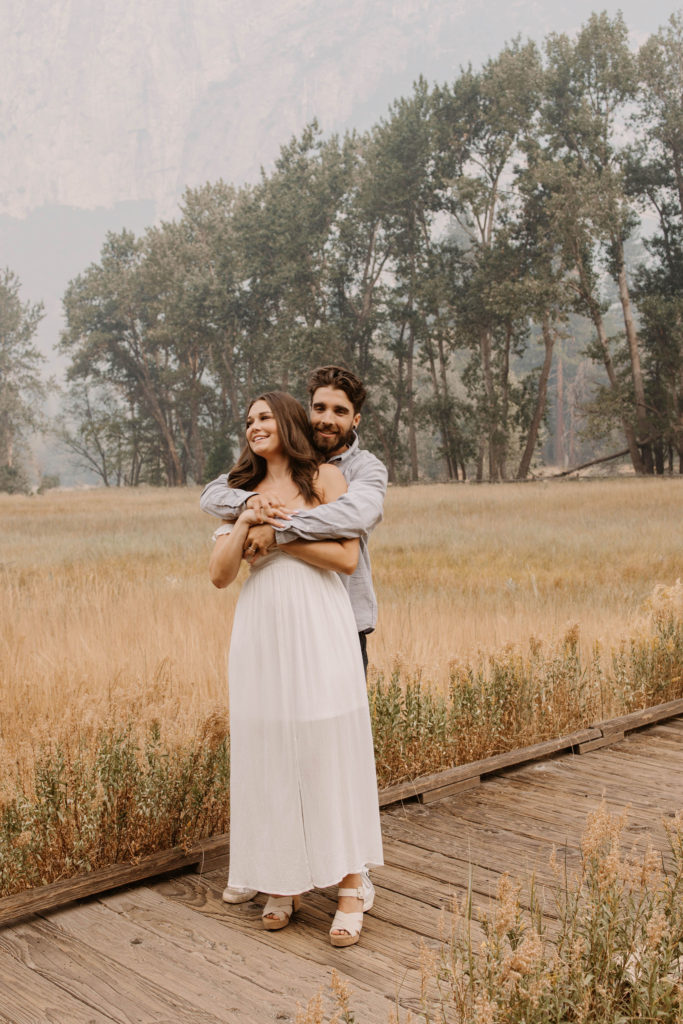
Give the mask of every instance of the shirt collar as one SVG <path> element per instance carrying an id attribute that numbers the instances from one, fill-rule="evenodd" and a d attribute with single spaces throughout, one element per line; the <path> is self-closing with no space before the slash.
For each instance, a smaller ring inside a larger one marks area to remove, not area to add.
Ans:
<path id="1" fill-rule="evenodd" d="M 356 431 L 352 430 L 353 437 L 353 441 L 346 451 L 338 455 L 334 456 L 328 461 L 333 464 L 344 465 L 346 461 L 355 454 L 359 446 L 359 439 Z"/>

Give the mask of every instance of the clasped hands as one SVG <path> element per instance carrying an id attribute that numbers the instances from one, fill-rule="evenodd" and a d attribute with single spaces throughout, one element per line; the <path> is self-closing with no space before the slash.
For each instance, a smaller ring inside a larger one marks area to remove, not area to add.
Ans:
<path id="1" fill-rule="evenodd" d="M 243 548 L 243 556 L 249 564 L 253 564 L 257 559 L 265 556 L 276 544 L 274 527 L 286 525 L 284 521 L 290 518 L 290 513 L 284 504 L 274 494 L 268 497 L 256 494 L 247 499 L 245 512 L 241 514 L 251 524 Z"/>

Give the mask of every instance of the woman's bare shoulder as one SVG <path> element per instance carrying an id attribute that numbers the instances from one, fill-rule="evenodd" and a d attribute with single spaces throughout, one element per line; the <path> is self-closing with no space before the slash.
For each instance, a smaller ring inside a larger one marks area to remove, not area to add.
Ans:
<path id="1" fill-rule="evenodd" d="M 347 483 L 341 471 L 335 466 L 329 463 L 322 463 L 318 468 L 316 484 L 321 493 L 322 501 L 325 502 L 333 501 L 347 491 Z"/>

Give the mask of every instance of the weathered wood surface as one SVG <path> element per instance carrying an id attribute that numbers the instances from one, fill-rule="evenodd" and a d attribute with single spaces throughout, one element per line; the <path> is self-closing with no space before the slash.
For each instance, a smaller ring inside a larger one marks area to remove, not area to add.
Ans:
<path id="1" fill-rule="evenodd" d="M 333 968 L 351 985 L 355 1020 L 364 1024 L 387 1024 L 392 1006 L 420 1010 L 420 943 L 437 950 L 454 896 L 464 897 L 470 885 L 475 906 L 489 907 L 502 872 L 534 873 L 536 888 L 545 891 L 549 929 L 553 929 L 551 850 L 556 847 L 570 866 L 580 862 L 580 840 L 587 816 L 604 798 L 609 809 L 620 812 L 629 807 L 628 841 L 642 847 L 648 834 L 667 857 L 662 816 L 672 815 L 683 806 L 683 721 L 683 716 L 619 739 L 619 734 L 639 727 L 626 722 L 612 732 L 612 744 L 580 755 L 567 753 L 550 760 L 534 760 L 486 778 L 469 790 L 456 787 L 465 779 L 450 779 L 454 792 L 429 801 L 394 804 L 382 814 L 386 866 L 373 872 L 377 893 L 376 907 L 366 917 L 361 945 L 334 951 L 326 938 L 335 904 L 331 890 L 308 894 L 301 911 L 287 930 L 265 933 L 259 921 L 263 899 L 230 908 L 220 901 L 225 871 L 177 874 L 54 910 L 36 913 L 0 931 L 0 1020 L 16 1024 L 84 1024 L 106 1022 L 184 1024 L 295 1022 L 298 1003 L 305 1005 L 322 986 L 330 1019 L 330 979 Z M 446 785 L 424 791 L 432 796 Z"/>
<path id="2" fill-rule="evenodd" d="M 24 891 L 0 900 L 0 926 L 36 912 L 55 909 L 75 900 L 124 886 L 174 870 L 192 867 L 200 871 L 208 871 L 220 866 L 220 862 L 227 859 L 228 836 L 215 836 L 200 843 L 188 850 L 179 847 L 162 851 L 143 858 L 139 862 L 116 864 L 87 874 L 65 879 L 40 887 Z"/>

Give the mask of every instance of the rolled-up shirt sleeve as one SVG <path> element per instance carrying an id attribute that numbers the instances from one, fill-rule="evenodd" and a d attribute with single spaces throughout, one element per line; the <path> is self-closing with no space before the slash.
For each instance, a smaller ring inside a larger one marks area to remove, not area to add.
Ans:
<path id="1" fill-rule="evenodd" d="M 357 476 L 349 482 L 348 491 L 335 501 L 309 509 L 300 510 L 293 514 L 286 527 L 276 529 L 276 541 L 281 544 L 297 539 L 315 541 L 331 539 L 353 539 L 365 536 L 381 521 L 387 485 L 387 470 L 380 461 L 371 456 Z"/>
<path id="2" fill-rule="evenodd" d="M 200 507 L 202 511 L 219 518 L 229 520 L 236 520 L 245 508 L 246 501 L 255 493 L 229 487 L 227 475 L 223 474 L 206 485 L 200 497 Z"/>

